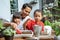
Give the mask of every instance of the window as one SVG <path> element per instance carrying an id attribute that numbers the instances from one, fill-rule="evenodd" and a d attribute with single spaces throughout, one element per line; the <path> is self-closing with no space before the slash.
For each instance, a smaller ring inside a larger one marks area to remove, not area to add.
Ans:
<path id="1" fill-rule="evenodd" d="M 12 15 L 13 13 L 18 11 L 18 0 L 10 0 L 10 9 Z"/>

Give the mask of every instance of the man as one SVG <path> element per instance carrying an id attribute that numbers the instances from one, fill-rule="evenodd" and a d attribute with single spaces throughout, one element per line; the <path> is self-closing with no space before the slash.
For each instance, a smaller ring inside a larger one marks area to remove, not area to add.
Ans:
<path id="1" fill-rule="evenodd" d="M 22 11 L 14 14 L 12 15 L 18 15 L 16 14 L 20 15 L 21 19 L 20 25 L 17 27 L 20 29 L 24 29 L 23 26 L 24 23 L 30 18 L 29 15 L 32 9 L 32 6 L 30 4 L 26 3 L 24 4 L 23 5 L 21 10 Z M 7 22 L 3 24 L 5 25 L 3 26 L 10 26 L 8 25 L 14 26 L 16 25 L 11 25 L 12 23 Z"/>
<path id="2" fill-rule="evenodd" d="M 30 12 L 32 9 L 32 7 L 28 4 L 27 3 L 23 5 L 21 12 L 21 18 L 23 19 L 30 14 Z"/>

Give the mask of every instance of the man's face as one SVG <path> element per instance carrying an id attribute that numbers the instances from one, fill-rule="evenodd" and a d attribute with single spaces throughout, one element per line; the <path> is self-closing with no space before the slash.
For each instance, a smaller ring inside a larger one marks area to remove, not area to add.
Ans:
<path id="1" fill-rule="evenodd" d="M 31 8 L 27 7 L 24 9 L 22 9 L 22 13 L 21 14 L 22 18 L 24 18 L 30 14 L 31 10 Z"/>

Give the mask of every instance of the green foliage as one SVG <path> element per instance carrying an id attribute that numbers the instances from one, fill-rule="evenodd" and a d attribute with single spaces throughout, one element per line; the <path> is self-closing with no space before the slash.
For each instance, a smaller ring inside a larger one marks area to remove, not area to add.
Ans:
<path id="1" fill-rule="evenodd" d="M 60 22 L 54 22 L 56 23 L 52 23 L 52 28 L 55 32 L 56 36 L 60 35 Z"/>
<path id="2" fill-rule="evenodd" d="M 11 27 L 7 27 L 9 28 L 5 28 L 7 29 L 3 31 L 3 34 L 7 36 L 11 36 L 16 33 L 15 30 L 14 31 Z"/>
<path id="3" fill-rule="evenodd" d="M 57 2 L 60 4 L 60 1 Z"/>
<path id="4" fill-rule="evenodd" d="M 51 23 L 47 20 L 45 20 L 44 24 L 47 25 L 51 26 Z"/>
<path id="5" fill-rule="evenodd" d="M 46 9 L 43 9 L 43 14 L 49 16 L 47 17 L 52 17 L 53 16 L 50 10 Z"/>
<path id="6" fill-rule="evenodd" d="M 0 18 L 0 30 L 2 27 L 2 20 Z"/>
<path id="7" fill-rule="evenodd" d="M 60 8 L 58 7 L 56 7 L 52 8 L 58 11 L 60 11 Z"/>
<path id="8" fill-rule="evenodd" d="M 11 36 L 16 33 L 15 30 L 12 29 L 11 27 L 8 27 L 6 28 L 6 27 L 3 27 L 3 21 L 0 19 L 0 32 L 2 32 L 3 31 L 3 33 L 5 36 Z M 5 30 L 4 29 L 5 29 Z M 3 30 L 4 30 L 4 31 Z"/>
<path id="9" fill-rule="evenodd" d="M 6 27 L 3 27 L 2 19 L 0 19 L 0 31 L 4 29 Z"/>

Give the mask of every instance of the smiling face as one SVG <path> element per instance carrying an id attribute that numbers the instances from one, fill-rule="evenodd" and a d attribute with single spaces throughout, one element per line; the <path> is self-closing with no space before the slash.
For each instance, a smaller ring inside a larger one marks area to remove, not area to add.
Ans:
<path id="1" fill-rule="evenodd" d="M 16 24 L 20 24 L 20 19 L 19 18 L 15 18 L 14 21 Z"/>
<path id="2" fill-rule="evenodd" d="M 40 21 L 42 18 L 42 13 L 37 11 L 36 11 L 34 15 L 35 22 L 36 21 Z"/>
<path id="3" fill-rule="evenodd" d="M 31 8 L 27 7 L 24 9 L 23 8 L 21 14 L 22 18 L 24 18 L 30 14 L 31 10 Z"/>

